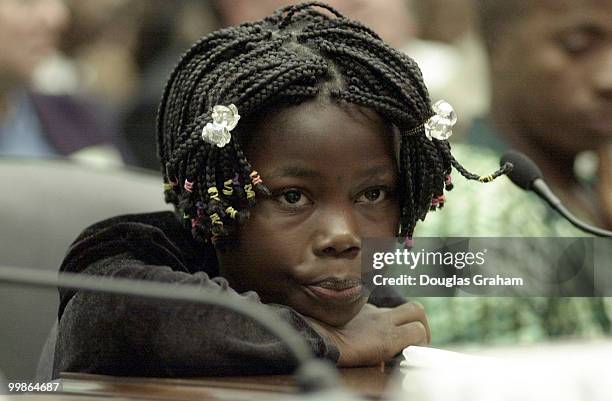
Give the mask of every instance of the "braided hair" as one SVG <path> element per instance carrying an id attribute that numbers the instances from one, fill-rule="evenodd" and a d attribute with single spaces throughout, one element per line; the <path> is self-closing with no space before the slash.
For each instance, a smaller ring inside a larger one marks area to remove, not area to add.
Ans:
<path id="1" fill-rule="evenodd" d="M 347 102 L 374 110 L 399 131 L 400 237 L 411 237 L 417 221 L 424 219 L 428 211 L 444 205 L 444 190 L 451 190 L 450 174 L 453 167 L 468 179 L 488 181 L 506 172 L 507 165 L 486 178 L 468 172 L 452 157 L 448 141 L 426 138 L 423 125 L 433 114 L 429 96 L 420 70 L 411 58 L 385 44 L 376 33 L 359 23 L 348 19 L 330 6 L 316 1 L 282 8 L 263 20 L 221 30 L 204 37 L 185 53 L 171 74 L 163 94 L 157 120 L 158 151 L 164 178 L 166 202 L 173 203 L 196 238 L 221 246 L 244 219 L 248 218 L 248 209 L 255 204 L 256 192 L 262 196 L 269 196 L 269 191 L 245 157 L 241 144 L 249 140 L 248 123 L 240 122 L 229 144 L 221 148 L 203 141 L 201 135 L 203 128 L 212 121 L 211 113 L 214 106 L 234 104 L 246 120 L 273 108 L 300 103 L 321 96 L 326 96 L 339 102 Z"/>

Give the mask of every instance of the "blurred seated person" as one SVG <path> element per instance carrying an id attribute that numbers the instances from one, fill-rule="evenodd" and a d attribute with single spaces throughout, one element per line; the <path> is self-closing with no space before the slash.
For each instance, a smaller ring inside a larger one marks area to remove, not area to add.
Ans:
<path id="1" fill-rule="evenodd" d="M 524 152 L 538 164 L 552 189 L 574 213 L 600 226 L 612 227 L 612 155 L 609 150 L 612 137 L 612 22 L 612 0 L 592 1 L 554 0 L 510 1 L 481 0 L 478 7 L 491 60 L 492 104 L 489 116 L 476 121 L 468 138 L 469 145 L 453 144 L 453 152 L 458 159 L 470 160 L 466 168 L 478 171 L 499 165 L 500 155 L 511 147 Z M 510 344 L 539 342 L 554 338 L 599 338 L 611 335 L 612 302 L 610 298 L 531 297 L 493 298 L 420 298 L 429 313 L 434 345 L 469 342 Z M 576 237 L 585 235 L 561 217 L 534 194 L 520 190 L 504 178 L 488 185 L 465 185 L 457 179 L 455 185 L 461 189 L 448 194 L 448 206 L 427 218 L 415 231 L 415 237 L 440 236 L 511 237 Z M 599 162 L 591 167 L 592 177 L 576 158 L 585 151 L 598 155 Z"/>
<path id="2" fill-rule="evenodd" d="M 489 115 L 475 123 L 468 139 L 469 143 L 490 148 L 500 154 L 510 147 L 520 150 L 536 162 L 554 191 L 574 214 L 599 226 L 612 228 L 612 17 L 612 0 L 561 0 L 509 1 L 479 0 L 478 6 L 483 34 L 489 55 L 492 86 L 492 103 Z"/>
<path id="3" fill-rule="evenodd" d="M 155 130 L 159 98 L 165 83 L 181 54 L 200 38 L 220 28 L 217 13 L 211 2 L 196 0 L 153 1 L 147 0 L 138 34 L 134 51 L 134 58 L 138 71 L 138 79 L 135 92 L 127 103 L 120 118 L 121 130 L 127 145 L 133 158 L 133 164 L 139 167 L 159 171 Z"/>
<path id="4" fill-rule="evenodd" d="M 53 95 L 38 93 L 31 88 L 30 82 L 37 67 L 47 58 L 56 52 L 61 33 L 69 18 L 69 14 L 62 0 L 1 0 L 0 5 L 0 107 L 0 156 L 10 156 L 44 158 L 67 156 L 97 165 L 118 165 L 125 155 L 120 152 L 116 135 L 112 125 L 100 115 L 92 103 L 66 95 Z"/>

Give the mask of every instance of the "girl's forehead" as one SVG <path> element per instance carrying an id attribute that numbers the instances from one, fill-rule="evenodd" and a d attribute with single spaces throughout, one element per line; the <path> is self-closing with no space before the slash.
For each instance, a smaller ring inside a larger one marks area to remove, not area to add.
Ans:
<path id="1" fill-rule="evenodd" d="M 253 136 L 245 150 L 252 165 L 257 169 L 291 163 L 297 165 L 317 164 L 320 168 L 336 169 L 344 168 L 344 164 L 356 167 L 373 163 L 395 165 L 395 153 L 393 129 L 374 112 L 355 106 L 340 105 L 333 102 L 325 103 L 309 101 L 296 106 L 282 109 L 263 118 L 251 133 Z"/>
<path id="2" fill-rule="evenodd" d="M 393 132 L 391 125 L 386 123 L 384 119 L 373 110 L 349 103 L 341 103 L 331 100 L 316 98 L 291 107 L 284 107 L 270 112 L 262 117 L 252 133 L 255 137 L 264 135 L 268 140 L 278 140 L 291 134 L 295 135 L 295 131 L 315 137 L 324 132 L 337 131 L 349 128 L 375 131 L 382 136 L 390 136 Z"/>

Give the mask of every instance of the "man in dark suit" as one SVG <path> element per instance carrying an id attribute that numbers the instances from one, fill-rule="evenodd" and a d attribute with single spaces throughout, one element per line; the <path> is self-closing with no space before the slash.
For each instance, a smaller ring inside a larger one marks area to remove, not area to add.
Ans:
<path id="1" fill-rule="evenodd" d="M 56 157 L 72 155 L 85 149 L 98 148 L 105 155 L 121 160 L 118 136 L 109 119 L 103 118 L 93 104 L 67 95 L 53 95 L 37 94 L 30 89 L 30 81 L 37 66 L 45 59 L 57 51 L 61 32 L 68 22 L 69 14 L 64 2 L 60 0 L 34 0 L 25 2 L 18 0 L 2 0 L 0 4 L 0 93 L 0 155 L 31 157 Z"/>

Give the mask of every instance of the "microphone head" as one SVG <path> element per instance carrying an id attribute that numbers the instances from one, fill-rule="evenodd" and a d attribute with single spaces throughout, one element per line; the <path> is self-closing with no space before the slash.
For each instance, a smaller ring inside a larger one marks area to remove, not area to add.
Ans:
<path id="1" fill-rule="evenodd" d="M 543 178 L 541 171 L 534 162 L 522 153 L 515 150 L 510 150 L 503 155 L 500 161 L 501 165 L 508 162 L 514 166 L 512 170 L 507 175 L 514 184 L 525 190 L 531 190 L 534 181 L 539 178 Z"/>

